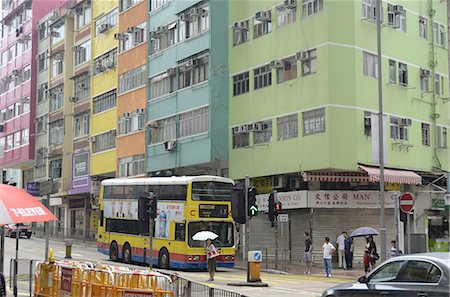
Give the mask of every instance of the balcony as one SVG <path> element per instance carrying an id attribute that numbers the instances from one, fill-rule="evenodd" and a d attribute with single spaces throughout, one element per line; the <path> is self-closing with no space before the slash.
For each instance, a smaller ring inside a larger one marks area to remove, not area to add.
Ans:
<path id="1" fill-rule="evenodd" d="M 24 3 L 28 1 L 32 2 L 29 0 L 9 0 L 10 4 L 8 8 L 2 10 L 2 17 L 3 19 L 8 16 L 8 15 L 12 13 Z"/>

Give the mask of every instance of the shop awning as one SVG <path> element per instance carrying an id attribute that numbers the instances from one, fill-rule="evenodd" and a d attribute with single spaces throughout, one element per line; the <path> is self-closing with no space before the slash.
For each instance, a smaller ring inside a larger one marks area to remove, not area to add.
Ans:
<path id="1" fill-rule="evenodd" d="M 310 181 L 333 182 L 351 182 L 356 183 L 369 182 L 369 178 L 366 173 L 360 172 L 343 172 L 321 171 L 313 171 L 309 172 L 301 172 L 304 182 Z"/>
<path id="2" fill-rule="evenodd" d="M 410 184 L 414 184 L 419 185 L 422 183 L 422 179 L 419 175 L 412 171 L 407 171 L 391 169 L 384 169 L 384 181 L 387 183 Z M 377 167 L 369 167 L 360 165 L 359 168 L 365 172 L 366 172 L 369 178 L 369 182 L 380 182 L 380 169 Z"/>

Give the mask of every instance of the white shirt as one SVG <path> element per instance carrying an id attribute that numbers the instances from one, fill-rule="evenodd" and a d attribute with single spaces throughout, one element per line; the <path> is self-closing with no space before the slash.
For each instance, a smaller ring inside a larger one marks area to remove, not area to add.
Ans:
<path id="1" fill-rule="evenodd" d="M 345 249 L 345 238 L 343 234 L 342 233 L 339 237 L 338 235 L 337 242 L 338 248 L 339 250 L 344 251 Z"/>
<path id="2" fill-rule="evenodd" d="M 322 248 L 323 250 L 323 258 L 326 259 L 331 259 L 332 257 L 332 251 L 336 249 L 335 248 L 332 244 L 328 242 L 329 243 L 324 243 Z"/>

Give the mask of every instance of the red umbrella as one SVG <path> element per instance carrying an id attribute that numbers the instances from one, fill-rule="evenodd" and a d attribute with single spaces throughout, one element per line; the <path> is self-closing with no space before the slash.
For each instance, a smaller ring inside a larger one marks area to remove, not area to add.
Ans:
<path id="1" fill-rule="evenodd" d="M 47 208 L 34 197 L 29 194 L 25 191 L 16 187 L 4 184 L 0 184 L 0 225 L 15 223 L 14 224 L 20 223 L 39 222 L 58 220 Z"/>

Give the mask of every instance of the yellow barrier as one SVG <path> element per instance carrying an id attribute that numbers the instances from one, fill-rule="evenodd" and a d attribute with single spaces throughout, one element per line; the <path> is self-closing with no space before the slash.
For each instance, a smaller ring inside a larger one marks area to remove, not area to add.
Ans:
<path id="1" fill-rule="evenodd" d="M 71 296 L 76 297 L 144 297 L 148 296 L 163 297 L 173 297 L 172 282 L 170 278 L 157 272 L 146 270 L 131 270 L 125 267 L 117 267 L 100 264 L 95 267 L 89 262 L 62 261 L 60 262 L 50 263 L 38 262 L 36 271 L 34 296 L 49 297 Z"/>

